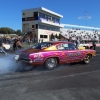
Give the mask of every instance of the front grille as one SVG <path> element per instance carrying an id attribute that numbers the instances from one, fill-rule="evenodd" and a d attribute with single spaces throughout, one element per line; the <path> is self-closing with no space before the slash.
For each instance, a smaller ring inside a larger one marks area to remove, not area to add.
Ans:
<path id="1" fill-rule="evenodd" d="M 30 61 L 30 59 L 22 58 L 19 59 L 26 61 Z"/>

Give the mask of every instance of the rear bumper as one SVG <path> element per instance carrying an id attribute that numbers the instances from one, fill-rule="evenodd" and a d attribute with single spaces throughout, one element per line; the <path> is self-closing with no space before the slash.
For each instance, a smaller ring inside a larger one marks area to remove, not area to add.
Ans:
<path id="1" fill-rule="evenodd" d="M 33 63 L 33 61 L 31 59 L 27 58 L 28 59 L 24 58 L 21 58 L 20 55 L 15 55 L 15 61 L 21 61 L 27 63 Z"/>
<path id="2" fill-rule="evenodd" d="M 31 64 L 34 62 L 30 60 L 31 61 L 22 60 L 18 60 L 20 61 Z"/>

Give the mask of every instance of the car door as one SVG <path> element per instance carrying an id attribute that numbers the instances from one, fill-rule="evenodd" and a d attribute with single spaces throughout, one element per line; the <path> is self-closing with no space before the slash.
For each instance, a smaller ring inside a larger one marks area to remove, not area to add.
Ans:
<path id="1" fill-rule="evenodd" d="M 64 51 L 66 55 L 66 60 L 68 63 L 81 61 L 81 60 L 83 56 L 82 57 L 82 52 L 81 51 L 77 49 L 73 43 L 65 43 L 64 45 L 63 43 L 64 49 Z"/>

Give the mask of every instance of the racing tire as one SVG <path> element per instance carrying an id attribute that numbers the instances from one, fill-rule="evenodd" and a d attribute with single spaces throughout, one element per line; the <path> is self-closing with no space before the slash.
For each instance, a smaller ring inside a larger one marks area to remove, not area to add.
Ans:
<path id="1" fill-rule="evenodd" d="M 50 70 L 54 69 L 57 65 L 57 59 L 55 58 L 49 58 L 45 61 L 44 66 L 49 70 Z"/>
<path id="2" fill-rule="evenodd" d="M 84 64 L 89 64 L 90 63 L 91 55 L 86 55 L 83 61 Z"/>

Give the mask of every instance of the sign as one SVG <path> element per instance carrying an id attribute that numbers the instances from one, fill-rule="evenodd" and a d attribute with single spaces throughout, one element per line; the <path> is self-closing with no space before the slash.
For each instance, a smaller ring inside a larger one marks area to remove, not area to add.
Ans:
<path id="1" fill-rule="evenodd" d="M 45 31 L 45 34 L 50 34 L 51 36 L 52 32 L 54 36 L 55 35 L 57 34 L 51 31 Z"/>

